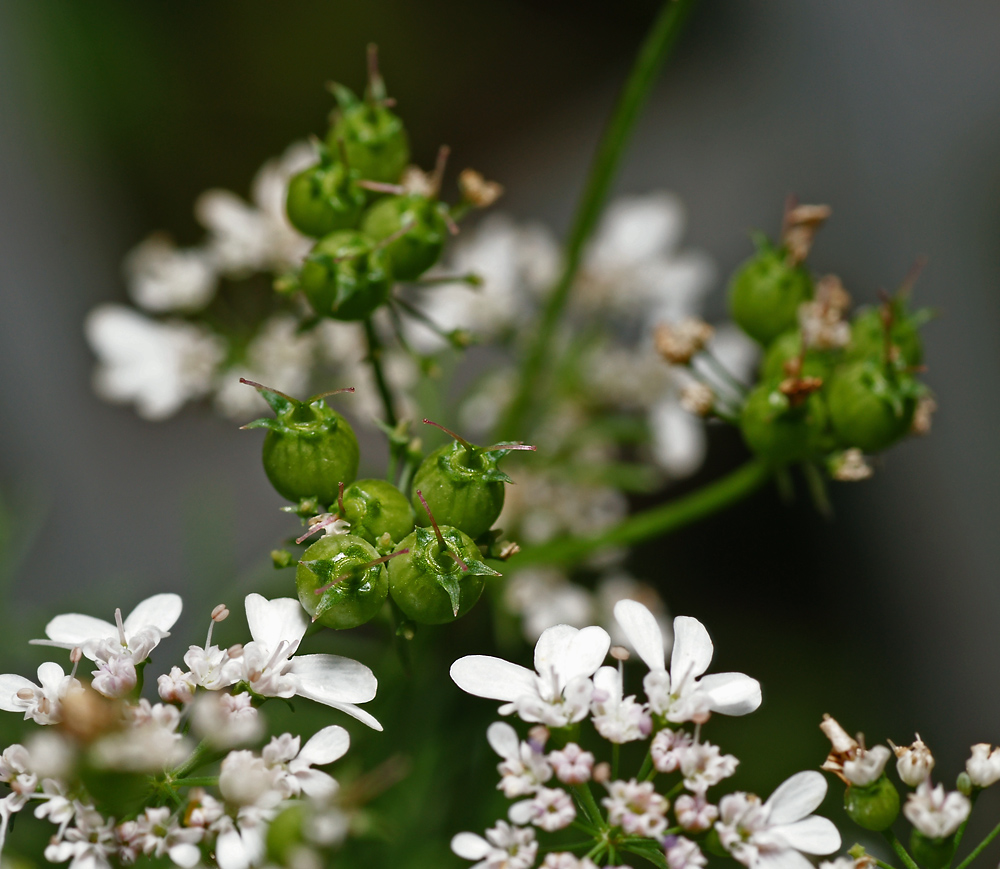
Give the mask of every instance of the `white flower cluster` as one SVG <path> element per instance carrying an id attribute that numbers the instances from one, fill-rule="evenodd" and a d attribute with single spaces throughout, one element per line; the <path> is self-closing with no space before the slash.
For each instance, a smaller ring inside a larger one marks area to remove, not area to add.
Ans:
<path id="1" fill-rule="evenodd" d="M 826 783 L 819 772 L 802 772 L 788 780 L 766 802 L 751 794 L 737 793 L 712 801 L 707 792 L 733 774 L 739 761 L 701 738 L 701 727 L 713 712 L 740 716 L 756 709 L 761 699 L 759 683 L 741 673 L 706 675 L 714 650 L 706 629 L 694 618 L 676 617 L 670 667 L 666 667 L 663 634 L 655 616 L 639 602 L 623 599 L 614 608 L 618 625 L 649 670 L 643 681 L 646 701 L 625 693 L 621 652 L 618 667 L 602 666 L 612 638 L 600 627 L 553 626 L 542 633 L 535 648 L 535 671 L 486 655 L 461 658 L 450 668 L 453 681 L 468 694 L 504 701 L 499 711 L 535 725 L 523 741 L 512 725 L 498 721 L 488 728 L 487 739 L 500 758 L 498 788 L 512 801 L 507 818 L 481 836 L 466 832 L 453 837 L 452 851 L 484 868 L 525 869 L 534 866 L 538 851 L 537 831 L 549 833 L 574 825 L 594 835 L 593 849 L 583 858 L 567 851 L 547 853 L 543 866 L 553 869 L 582 869 L 603 856 L 614 862 L 616 852 L 658 850 L 671 869 L 698 869 L 708 862 L 698 842 L 713 830 L 732 856 L 746 865 L 810 866 L 803 854 L 828 854 L 841 845 L 833 823 L 811 814 L 826 793 Z M 599 735 L 613 744 L 651 739 L 648 764 L 634 777 L 624 778 L 576 742 L 576 726 L 587 718 Z M 591 781 L 606 790 L 599 807 L 591 791 Z M 662 787 L 656 776 L 672 774 L 678 779 Z"/>
<path id="2" fill-rule="evenodd" d="M 339 833 L 315 838 L 316 848 L 330 845 L 347 830 L 342 811 L 334 802 L 338 782 L 313 766 L 329 764 L 343 756 L 349 747 L 349 733 L 338 725 L 326 726 L 304 743 L 290 732 L 274 737 L 258 753 L 241 747 L 259 741 L 265 731 L 256 706 L 266 698 L 301 696 L 340 710 L 379 730 L 379 722 L 355 705 L 373 699 L 378 685 L 372 672 L 359 662 L 337 656 L 296 654 L 309 620 L 296 600 L 247 596 L 245 605 L 252 642 L 223 649 L 212 643 L 213 627 L 229 615 L 224 605 L 214 608 L 205 646 L 191 646 L 183 658 L 187 669 L 174 667 L 156 681 L 161 703 L 138 697 L 148 657 L 181 616 L 182 602 L 176 594 L 158 594 L 140 603 L 125 619 L 117 609 L 114 623 L 81 614 L 58 615 L 46 625 L 47 638 L 35 644 L 71 649 L 72 673 L 66 674 L 58 663 L 46 662 L 38 668 L 39 685 L 17 674 L 0 675 L 0 707 L 48 728 L 4 750 L 0 758 L 0 779 L 11 791 L 0 802 L 0 848 L 12 817 L 34 802 L 34 815 L 57 826 L 44 855 L 52 863 L 70 862 L 71 869 L 100 869 L 116 862 L 129 866 L 140 855 L 169 858 L 176 866 L 195 867 L 213 850 L 220 869 L 244 869 L 261 864 L 265 856 L 264 837 L 269 823 L 294 799 L 305 799 L 322 822 L 312 826 Z M 108 806 L 106 794 L 89 786 L 106 776 L 135 776 L 141 790 L 119 810 Z M 221 758 L 216 796 L 208 791 L 205 778 L 190 779 L 191 773 Z M 92 682 L 76 678 L 81 659 L 93 661 Z"/>

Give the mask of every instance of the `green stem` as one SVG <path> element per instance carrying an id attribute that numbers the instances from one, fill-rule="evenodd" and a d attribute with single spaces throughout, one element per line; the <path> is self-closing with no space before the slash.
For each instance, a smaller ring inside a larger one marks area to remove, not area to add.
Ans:
<path id="1" fill-rule="evenodd" d="M 593 824 L 600 829 L 607 828 L 599 807 L 587 782 L 574 786 L 574 790 L 584 810 Z"/>
<path id="2" fill-rule="evenodd" d="M 895 866 L 879 859 L 871 855 L 866 853 L 866 857 L 874 861 L 875 864 L 883 869 L 898 869 Z"/>
<path id="3" fill-rule="evenodd" d="M 534 401 L 541 401 L 538 390 L 547 363 L 552 363 L 552 341 L 580 265 L 584 248 L 596 225 L 630 136 L 659 70 L 676 42 L 684 22 L 693 6 L 693 0 L 666 0 L 639 52 L 597 149 L 566 245 L 565 262 L 560 276 L 548 297 L 540 322 L 522 362 L 518 392 L 507 409 L 499 429 L 499 439 L 514 439 L 521 431 Z"/>
<path id="4" fill-rule="evenodd" d="M 886 840 L 895 851 L 908 869 L 921 869 L 913 859 L 891 829 L 883 830 L 883 835 Z"/>
<path id="5" fill-rule="evenodd" d="M 952 857 L 948 862 L 946 869 L 950 869 L 953 862 L 959 846 L 963 838 L 976 802 L 981 791 L 977 789 L 970 794 L 970 802 L 971 806 L 969 814 L 959 827 L 955 834 Z"/>
<path id="6" fill-rule="evenodd" d="M 643 781 L 648 774 L 653 771 L 653 763 L 651 753 L 648 751 L 636 777 L 637 781 Z"/>
<path id="7" fill-rule="evenodd" d="M 729 388 L 741 402 L 744 401 L 747 394 L 747 387 L 742 383 L 733 375 L 710 349 L 706 348 L 702 352 L 702 357 L 706 363 L 719 378 L 721 382 Z"/>
<path id="8" fill-rule="evenodd" d="M 199 767 L 211 762 L 220 752 L 207 740 L 202 740 L 195 748 L 185 761 L 169 773 L 169 779 L 174 781 L 184 778 Z"/>
<path id="9" fill-rule="evenodd" d="M 618 779 L 620 755 L 620 743 L 612 743 L 612 778 L 616 780 Z"/>
<path id="10" fill-rule="evenodd" d="M 204 776 L 202 777 L 186 777 L 175 783 L 186 787 L 213 787 L 219 784 L 219 776 Z"/>
<path id="11" fill-rule="evenodd" d="M 956 869 L 966 869 L 1000 833 L 1000 823 L 991 830 L 991 831 L 981 843 L 960 863 Z"/>
<path id="12" fill-rule="evenodd" d="M 374 327 L 373 321 L 369 318 L 364 320 L 364 326 L 368 350 L 368 361 L 372 368 L 376 383 L 383 405 L 387 423 L 391 428 L 397 424 L 397 420 L 392 395 L 382 367 L 382 347 Z"/>
<path id="13" fill-rule="evenodd" d="M 518 567 L 537 564 L 567 563 L 581 560 L 592 553 L 606 547 L 630 545 L 675 531 L 730 506 L 760 488 L 774 474 L 774 469 L 763 460 L 753 459 L 728 475 L 696 491 L 672 501 L 631 516 L 604 532 L 587 538 L 565 537 L 525 549 L 512 559 L 512 565 Z"/>

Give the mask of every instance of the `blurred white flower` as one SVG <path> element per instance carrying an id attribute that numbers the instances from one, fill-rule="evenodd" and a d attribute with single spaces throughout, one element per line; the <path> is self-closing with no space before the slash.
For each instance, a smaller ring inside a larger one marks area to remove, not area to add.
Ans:
<path id="1" fill-rule="evenodd" d="M 1000 748 L 994 748 L 989 744 L 978 744 L 971 747 L 971 756 L 966 762 L 966 771 L 974 785 L 981 788 L 988 787 L 1000 780 Z M 933 766 L 933 758 L 930 765 Z"/>
<path id="2" fill-rule="evenodd" d="M 655 838 L 661 836 L 667 825 L 665 814 L 669 806 L 669 801 L 655 791 L 655 784 L 647 781 L 640 782 L 632 779 L 628 781 L 614 781 L 608 784 L 609 796 L 602 799 L 602 803 L 608 810 L 608 820 L 612 825 L 619 826 L 629 835 Z"/>
<path id="3" fill-rule="evenodd" d="M 138 244 L 125 258 L 123 266 L 130 296 L 141 308 L 154 313 L 173 311 L 197 311 L 210 302 L 216 290 L 216 275 L 211 256 L 205 250 L 198 248 L 179 249 L 164 235 L 153 235 Z"/>
<path id="4" fill-rule="evenodd" d="M 957 791 L 945 792 L 943 785 L 932 786 L 929 778 L 923 781 L 914 792 L 909 794 L 903 809 L 904 815 L 917 830 L 925 836 L 932 839 L 939 839 L 952 835 L 968 817 L 971 811 L 971 802 L 965 795 Z"/>
<path id="5" fill-rule="evenodd" d="M 0 674 L 0 711 L 23 712 L 25 720 L 30 719 L 41 725 L 55 724 L 61 721 L 62 701 L 68 693 L 82 690 L 82 686 L 77 679 L 67 676 L 59 664 L 52 662 L 45 662 L 39 666 L 37 672 L 39 684 L 37 685 L 26 678 L 15 674 Z"/>
<path id="6" fill-rule="evenodd" d="M 470 869 L 527 869 L 534 865 L 538 846 L 532 829 L 512 826 L 503 821 L 498 821 L 496 826 L 486 831 L 485 838 L 469 832 L 458 833 L 451 841 L 451 849 L 456 855 L 465 859 L 478 861 Z"/>
<path id="7" fill-rule="evenodd" d="M 131 308 L 108 304 L 92 309 L 85 321 L 86 337 L 99 362 L 94 374 L 94 389 L 102 399 L 117 403 L 135 403 L 137 414 L 149 420 L 162 420 L 172 415 L 186 402 L 206 395 L 211 389 L 216 370 L 225 357 L 224 341 L 203 327 L 178 321 L 158 321 L 147 318 Z"/>
<path id="8" fill-rule="evenodd" d="M 515 573 L 508 579 L 504 588 L 504 602 L 510 612 L 522 617 L 522 633 L 529 642 L 535 642 L 547 628 L 557 624 L 566 624 L 581 628 L 592 622 L 594 617 L 594 606 L 591 594 L 583 587 L 570 581 L 560 570 L 553 568 L 526 568 Z"/>

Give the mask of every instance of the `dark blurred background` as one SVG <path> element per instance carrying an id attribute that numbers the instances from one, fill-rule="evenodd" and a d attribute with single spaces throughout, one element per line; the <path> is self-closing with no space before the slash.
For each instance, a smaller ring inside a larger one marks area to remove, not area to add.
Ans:
<path id="1" fill-rule="evenodd" d="M 3 602 L 10 637 L 37 636 L 54 612 L 79 610 L 107 616 L 154 591 L 176 590 L 186 598 L 183 643 L 198 637 L 220 586 L 249 592 L 268 570 L 267 553 L 289 528 L 259 467 L 259 439 L 194 408 L 158 425 L 98 401 L 90 390 L 91 357 L 80 331 L 84 314 L 98 302 L 126 299 L 119 262 L 150 231 L 166 229 L 182 244 L 199 240 L 191 203 L 207 187 L 224 187 L 245 195 L 256 168 L 292 140 L 323 129 L 331 101 L 323 82 L 362 83 L 365 43 L 378 42 L 385 76 L 411 132 L 416 161 L 428 165 L 441 142 L 451 144 L 457 169 L 470 164 L 506 185 L 503 210 L 565 228 L 602 125 L 656 3 L 366 0 L 362 2 L 158 2 L 35 0 L 0 3 L 0 359 L 4 399 L 0 429 L 0 487 L 17 520 L 12 535 L 23 553 Z M 945 4 L 924 0 L 704 0 L 658 84 L 616 186 L 622 193 L 664 188 L 679 192 L 690 213 L 686 244 L 710 252 L 724 276 L 749 253 L 748 230 L 776 231 L 785 194 L 833 205 L 834 216 L 814 248 L 813 267 L 837 272 L 860 302 L 897 285 L 919 254 L 930 257 L 916 295 L 942 315 L 925 330 L 929 380 L 940 404 L 932 435 L 891 450 L 871 481 L 834 490 L 835 520 L 818 518 L 805 499 L 788 507 L 770 491 L 693 529 L 641 548 L 632 566 L 659 588 L 672 610 L 702 617 L 716 637 L 718 668 L 750 672 L 764 682 L 765 706 L 747 722 L 713 723 L 713 737 L 745 759 L 740 786 L 768 789 L 797 769 L 820 763 L 825 749 L 815 724 L 829 710 L 850 729 L 906 744 L 916 728 L 938 755 L 941 778 L 951 785 L 972 742 L 1000 739 L 999 523 L 1000 246 L 1000 6 L 987 0 Z M 701 483 L 742 460 L 739 438 L 718 432 Z M 4 662 L 28 661 L 20 646 L 4 650 Z M 722 280 L 712 298 L 712 314 L 723 314 Z M 456 647 L 471 638 L 456 626 Z"/>

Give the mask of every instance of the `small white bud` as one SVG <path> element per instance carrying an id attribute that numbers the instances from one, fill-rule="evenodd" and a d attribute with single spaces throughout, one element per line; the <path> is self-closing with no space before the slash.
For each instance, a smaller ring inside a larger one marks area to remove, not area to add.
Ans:
<path id="1" fill-rule="evenodd" d="M 873 783 L 880 778 L 888 761 L 893 754 L 887 746 L 877 745 L 869 749 L 858 749 L 854 758 L 843 762 L 843 775 L 851 784 L 863 787 Z"/>
<path id="2" fill-rule="evenodd" d="M 935 760 L 930 750 L 916 733 L 914 742 L 912 746 L 897 747 L 890 742 L 897 758 L 896 768 L 900 779 L 910 787 L 917 787 L 929 776 L 935 765 Z"/>
<path id="3" fill-rule="evenodd" d="M 830 472 L 833 479 L 846 482 L 856 482 L 870 478 L 873 474 L 873 470 L 860 449 L 849 448 L 830 460 Z"/>
<path id="4" fill-rule="evenodd" d="M 966 762 L 966 770 L 972 782 L 976 787 L 983 788 L 990 786 L 1000 779 L 1000 748 L 992 749 L 990 745 L 985 743 L 972 746 L 971 756 Z"/>

